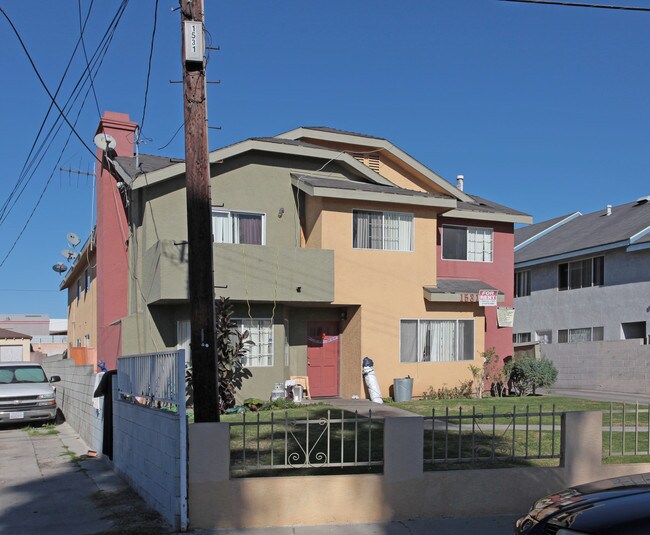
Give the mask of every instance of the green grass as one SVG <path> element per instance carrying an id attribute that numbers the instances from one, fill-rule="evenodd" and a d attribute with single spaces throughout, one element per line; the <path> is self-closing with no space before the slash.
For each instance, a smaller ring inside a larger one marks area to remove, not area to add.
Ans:
<path id="1" fill-rule="evenodd" d="M 28 426 L 22 429 L 27 432 L 31 436 L 36 436 L 55 435 L 59 433 L 55 425 L 51 423 L 47 423 L 37 427 Z"/>
<path id="2" fill-rule="evenodd" d="M 268 467 L 282 465 L 301 466 L 301 474 L 316 475 L 343 469 L 346 473 L 378 470 L 370 465 L 369 461 L 380 461 L 383 457 L 383 423 L 376 421 L 370 422 L 364 417 L 355 418 L 354 414 L 324 405 L 313 405 L 308 408 L 304 407 L 278 411 L 225 415 L 221 421 L 232 423 L 231 428 L 231 470 L 234 476 L 295 474 L 295 468 L 269 470 Z M 338 467 L 322 467 L 325 462 L 338 464 Z M 352 462 L 360 463 L 360 467 L 342 466 Z M 244 422 L 251 425 L 235 425 Z"/>

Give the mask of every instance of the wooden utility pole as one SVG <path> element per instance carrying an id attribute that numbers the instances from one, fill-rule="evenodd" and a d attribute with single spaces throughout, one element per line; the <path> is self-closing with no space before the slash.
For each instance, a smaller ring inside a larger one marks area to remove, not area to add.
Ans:
<path id="1" fill-rule="evenodd" d="M 217 374 L 217 357 L 215 353 L 215 312 L 212 225 L 207 119 L 203 0 L 181 0 L 183 43 L 183 68 L 187 215 L 189 263 L 189 292 L 191 316 L 191 353 L 193 370 L 194 410 L 195 422 L 219 422 L 219 400 Z"/>

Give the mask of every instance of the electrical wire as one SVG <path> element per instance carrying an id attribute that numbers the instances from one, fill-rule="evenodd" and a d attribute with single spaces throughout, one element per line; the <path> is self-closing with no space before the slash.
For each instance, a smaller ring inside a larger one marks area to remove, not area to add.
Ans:
<path id="1" fill-rule="evenodd" d="M 139 134 L 141 133 L 144 128 L 148 100 L 149 86 L 152 62 L 157 25 L 158 5 L 160 0 L 155 0 L 153 25 L 147 71 L 142 117 L 139 129 Z M 139 143 L 139 135 L 138 136 L 136 143 Z"/>
<path id="2" fill-rule="evenodd" d="M 178 128 L 173 135 L 169 141 L 164 145 L 158 148 L 158 150 L 160 150 L 164 149 L 168 146 L 170 145 L 177 135 L 181 130 L 185 124 L 184 121 Z"/>
<path id="3" fill-rule="evenodd" d="M 564 6 L 567 7 L 577 7 L 603 9 L 633 11 L 650 12 L 650 8 L 631 6 L 603 5 L 572 2 L 549 0 L 498 0 L 504 2 L 521 3 Z"/>
<path id="4" fill-rule="evenodd" d="M 88 76 L 98 115 L 101 120 L 101 113 L 99 104 L 97 96 L 94 85 L 94 81 L 93 76 L 91 71 L 90 73 L 90 67 L 86 48 L 84 38 L 84 32 L 85 26 L 82 22 L 82 15 L 81 0 L 78 0 L 79 27 L 80 31 L 80 36 L 79 38 L 81 42 L 82 48 L 87 70 L 88 70 Z M 95 0 L 91 0 L 88 11 L 88 16 L 92 9 Z"/>

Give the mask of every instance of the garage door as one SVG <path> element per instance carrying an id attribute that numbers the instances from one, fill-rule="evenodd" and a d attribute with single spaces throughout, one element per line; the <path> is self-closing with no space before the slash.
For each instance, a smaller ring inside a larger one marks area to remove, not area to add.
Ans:
<path id="1" fill-rule="evenodd" d="M 0 346 L 0 362 L 15 361 L 19 361 L 23 360 L 23 349 L 22 345 L 12 345 L 8 346 Z"/>

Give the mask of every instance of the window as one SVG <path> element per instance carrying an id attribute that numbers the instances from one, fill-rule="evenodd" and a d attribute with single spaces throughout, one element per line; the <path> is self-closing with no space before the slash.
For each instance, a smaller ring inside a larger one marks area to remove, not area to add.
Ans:
<path id="1" fill-rule="evenodd" d="M 76 296 L 79 301 L 81 299 L 82 291 L 82 281 L 83 280 L 79 279 L 77 281 L 77 294 Z"/>
<path id="2" fill-rule="evenodd" d="M 442 234 L 442 259 L 463 260 L 477 262 L 492 262 L 493 258 L 493 232 L 491 228 L 475 227 L 464 227 L 443 225 Z"/>
<path id="3" fill-rule="evenodd" d="M 394 251 L 413 251 L 413 215 L 408 213 L 388 212 L 353 210 L 353 249 L 374 249 Z"/>
<path id="4" fill-rule="evenodd" d="M 246 244 L 265 245 L 265 222 L 263 214 L 227 211 L 215 211 L 213 213 L 213 233 L 215 243 Z"/>
<path id="5" fill-rule="evenodd" d="M 528 296 L 531 294 L 531 278 L 530 271 L 515 272 L 515 297 L 519 297 Z"/>
<path id="6" fill-rule="evenodd" d="M 536 331 L 536 341 L 537 341 L 541 344 L 549 344 L 553 342 L 552 331 L 550 330 L 539 330 L 541 331 Z"/>
<path id="7" fill-rule="evenodd" d="M 90 288 L 91 281 L 90 268 L 85 270 L 85 292 L 88 292 Z"/>
<path id="8" fill-rule="evenodd" d="M 604 327 L 588 327 L 586 328 L 582 328 L 558 330 L 558 343 L 575 343 L 595 341 L 602 341 L 604 338 Z"/>
<path id="9" fill-rule="evenodd" d="M 604 256 L 560 264 L 558 266 L 558 289 L 561 290 L 575 289 L 596 286 L 602 286 L 604 283 Z"/>
<path id="10" fill-rule="evenodd" d="M 400 321 L 400 361 L 404 363 L 417 362 L 446 362 L 466 360 L 474 360 L 474 320 L 409 320 Z"/>
<path id="11" fill-rule="evenodd" d="M 523 333 L 517 333 L 513 334 L 513 343 L 530 343 L 531 341 L 531 334 L 530 332 L 527 332 Z"/>
<path id="12" fill-rule="evenodd" d="M 270 367 L 274 365 L 273 352 L 272 327 L 272 323 L 271 319 L 259 319 L 242 318 L 233 320 L 237 323 L 237 328 L 240 332 L 249 331 L 249 338 L 255 345 L 247 345 L 248 350 L 244 359 L 244 366 L 249 367 Z"/>

